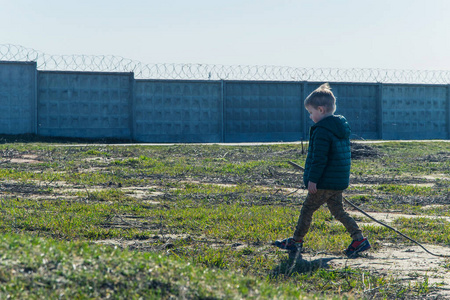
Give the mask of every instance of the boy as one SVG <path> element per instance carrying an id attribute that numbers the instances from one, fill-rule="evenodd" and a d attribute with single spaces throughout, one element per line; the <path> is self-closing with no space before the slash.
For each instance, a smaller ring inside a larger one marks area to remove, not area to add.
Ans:
<path id="1" fill-rule="evenodd" d="M 342 223 L 350 234 L 353 240 L 344 253 L 349 257 L 355 257 L 359 252 L 367 250 L 371 247 L 368 239 L 364 238 L 360 229 L 353 218 L 343 210 L 342 193 L 349 185 L 351 161 L 350 137 L 351 129 L 345 117 L 338 115 L 334 115 L 336 108 L 336 100 L 327 82 L 315 90 L 305 99 L 304 104 L 314 124 L 310 129 L 310 135 L 308 151 L 303 178 L 304 183 L 308 190 L 308 194 L 304 203 L 292 238 L 287 238 L 281 241 L 274 242 L 275 246 L 293 253 L 301 252 L 304 237 L 308 231 L 311 224 L 313 213 L 321 206 L 326 203 L 333 216 Z"/>

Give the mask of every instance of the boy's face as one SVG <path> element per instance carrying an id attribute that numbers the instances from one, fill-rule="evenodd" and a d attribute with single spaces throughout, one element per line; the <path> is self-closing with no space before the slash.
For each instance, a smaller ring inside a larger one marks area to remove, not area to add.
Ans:
<path id="1" fill-rule="evenodd" d="M 315 123 L 319 122 L 320 121 L 324 118 L 329 115 L 326 111 L 323 106 L 319 106 L 316 108 L 313 107 L 309 105 L 307 107 L 306 105 L 306 110 L 309 112 L 311 120 Z"/>

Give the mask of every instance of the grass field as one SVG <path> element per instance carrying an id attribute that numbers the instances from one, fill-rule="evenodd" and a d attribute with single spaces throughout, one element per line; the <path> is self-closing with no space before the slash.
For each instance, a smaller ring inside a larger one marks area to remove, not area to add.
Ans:
<path id="1" fill-rule="evenodd" d="M 289 159 L 303 166 L 306 155 L 300 144 L 261 145 L 256 146 L 196 145 L 140 146 L 85 145 L 37 140 L 16 142 L 4 140 L 1 145 L 1 189 L 0 298 L 60 298 L 163 299 L 176 298 L 197 299 L 250 298 L 258 299 L 323 298 L 418 298 L 439 292 L 442 285 L 430 283 L 428 276 L 416 275 L 409 282 L 387 273 L 347 266 L 325 268 L 314 256 L 322 254 L 343 258 L 342 252 L 351 240 L 342 225 L 334 220 L 326 208 L 321 208 L 314 216 L 313 225 L 306 238 L 303 264 L 292 264 L 284 253 L 269 244 L 274 240 L 291 236 L 305 195 L 300 174 L 288 164 Z M 368 212 L 398 213 L 423 216 L 419 218 L 395 218 L 392 225 L 422 243 L 450 247 L 450 221 L 435 216 L 450 217 L 450 144 L 443 142 L 389 142 L 369 144 L 352 144 L 353 163 L 350 188 L 345 192 L 347 198 Z M 390 243 L 400 241 L 395 233 L 383 227 L 375 226 L 362 216 L 358 221 L 373 245 L 371 252 L 375 253 Z M 442 268 L 450 273 L 450 259 L 442 259 Z M 402 245 L 411 245 L 407 240 L 401 240 Z"/>

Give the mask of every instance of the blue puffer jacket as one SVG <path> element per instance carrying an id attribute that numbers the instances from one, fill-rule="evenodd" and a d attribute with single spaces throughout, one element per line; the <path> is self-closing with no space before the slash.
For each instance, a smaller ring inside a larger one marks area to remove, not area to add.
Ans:
<path id="1" fill-rule="evenodd" d="M 310 137 L 307 158 L 305 164 L 305 168 L 303 180 L 306 187 L 309 181 L 317 183 L 317 189 L 345 190 L 349 185 L 349 181 L 351 164 L 351 151 L 349 138 L 351 133 L 350 126 L 345 117 L 338 115 L 332 115 L 324 119 L 313 125 L 310 129 Z"/>

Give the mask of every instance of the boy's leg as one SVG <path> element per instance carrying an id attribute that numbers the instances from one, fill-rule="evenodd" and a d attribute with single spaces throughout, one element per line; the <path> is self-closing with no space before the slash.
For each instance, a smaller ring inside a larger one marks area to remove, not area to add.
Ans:
<path id="1" fill-rule="evenodd" d="M 330 211 L 335 218 L 343 224 L 346 229 L 350 234 L 353 240 L 359 240 L 363 238 L 362 232 L 354 219 L 345 211 L 343 207 L 342 196 L 342 191 L 334 191 L 335 193 L 327 200 L 327 205 Z"/>
<path id="2" fill-rule="evenodd" d="M 313 213 L 323 205 L 327 200 L 330 195 L 330 190 L 318 190 L 315 194 L 308 193 L 308 194 L 302 207 L 298 220 L 293 236 L 294 240 L 298 241 L 302 241 L 304 237 L 307 233 L 310 227 L 312 220 Z"/>
<path id="3" fill-rule="evenodd" d="M 327 198 L 325 194 L 325 190 L 318 190 L 316 194 L 308 194 L 302 207 L 296 227 L 293 237 L 290 237 L 280 241 L 276 241 L 272 244 L 278 247 L 287 250 L 293 253 L 300 252 L 303 246 L 303 238 L 306 234 L 311 224 L 313 214 L 319 207 L 325 203 Z"/>
<path id="4" fill-rule="evenodd" d="M 280 248 L 288 250 L 292 252 L 296 252 L 302 249 L 303 243 L 303 239 L 310 227 L 313 213 L 325 203 L 327 202 L 327 199 L 336 191 L 324 190 L 319 190 L 314 194 L 308 193 L 300 213 L 293 237 L 287 238 L 281 241 L 276 241 L 272 244 Z"/>
<path id="5" fill-rule="evenodd" d="M 349 247 L 345 250 L 345 254 L 350 258 L 358 257 L 358 253 L 367 250 L 372 247 L 371 246 L 367 238 L 364 238 L 361 231 L 359 227 L 353 218 L 344 210 L 342 202 L 342 190 L 331 196 L 327 202 L 328 207 L 333 216 L 342 223 L 350 234 L 353 240 Z"/>

